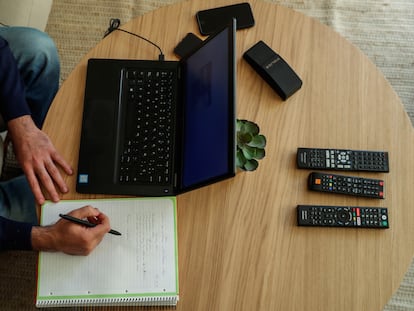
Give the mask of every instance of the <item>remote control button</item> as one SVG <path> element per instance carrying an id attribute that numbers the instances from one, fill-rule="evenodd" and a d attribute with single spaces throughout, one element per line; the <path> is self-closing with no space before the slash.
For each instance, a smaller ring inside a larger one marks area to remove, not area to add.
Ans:
<path id="1" fill-rule="evenodd" d="M 352 215 L 348 210 L 342 209 L 338 209 L 337 213 L 338 221 L 339 222 L 343 224 L 348 224 L 352 219 Z"/>

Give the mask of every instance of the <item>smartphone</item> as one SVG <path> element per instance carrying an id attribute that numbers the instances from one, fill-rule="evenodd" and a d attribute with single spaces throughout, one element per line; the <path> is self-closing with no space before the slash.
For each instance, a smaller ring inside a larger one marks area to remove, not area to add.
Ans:
<path id="1" fill-rule="evenodd" d="M 187 33 L 187 34 L 177 45 L 174 50 L 174 53 L 181 58 L 186 56 L 187 55 L 195 49 L 200 46 L 203 41 L 193 33 Z"/>
<path id="2" fill-rule="evenodd" d="M 232 18 L 236 18 L 236 29 L 242 29 L 254 26 L 255 23 L 252 11 L 249 3 L 245 2 L 232 5 L 214 8 L 200 11 L 196 13 L 196 17 L 200 32 L 203 35 L 209 35 L 228 24 Z"/>

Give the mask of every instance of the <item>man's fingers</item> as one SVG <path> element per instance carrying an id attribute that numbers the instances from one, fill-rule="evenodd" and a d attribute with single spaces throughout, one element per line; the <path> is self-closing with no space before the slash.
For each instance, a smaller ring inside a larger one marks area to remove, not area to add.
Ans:
<path id="1" fill-rule="evenodd" d="M 33 171 L 26 171 L 26 176 L 31 189 L 35 198 L 38 203 L 38 204 L 42 205 L 45 201 L 45 199 L 42 192 L 36 176 Z"/>
<path id="2" fill-rule="evenodd" d="M 88 218 L 86 219 L 90 220 L 92 219 L 95 221 L 90 221 L 97 224 L 99 225 L 92 229 L 99 233 L 99 235 L 106 233 L 110 230 L 110 226 L 109 219 L 105 214 L 101 213 L 98 209 L 93 207 L 89 205 L 88 205 L 81 208 L 74 210 L 69 213 L 69 215 L 82 219 Z"/>
<path id="3" fill-rule="evenodd" d="M 110 224 L 109 219 L 105 214 L 101 213 L 98 213 L 100 214 L 96 216 L 99 225 L 95 227 L 97 232 L 98 232 L 101 234 L 103 234 L 109 232 L 110 228 Z"/>
<path id="4" fill-rule="evenodd" d="M 52 161 L 48 161 L 50 162 L 46 162 L 45 165 L 46 169 L 52 180 L 56 183 L 58 187 L 61 192 L 66 193 L 68 190 L 68 188 L 60 173 L 58 169 Z"/>
<path id="5" fill-rule="evenodd" d="M 79 208 L 74 210 L 69 213 L 72 216 L 82 219 L 90 217 L 97 217 L 100 213 L 101 212 L 97 209 L 89 205 Z"/>
<path id="6" fill-rule="evenodd" d="M 63 169 L 66 174 L 71 175 L 73 174 L 73 170 L 72 168 L 58 152 L 56 152 L 52 154 L 52 160 L 56 163 Z"/>
<path id="7" fill-rule="evenodd" d="M 46 190 L 50 197 L 53 202 L 58 202 L 60 198 L 57 188 L 58 188 L 60 192 L 65 193 L 69 190 L 60 172 L 54 163 L 52 159 L 47 159 L 42 162 L 34 164 L 34 167 L 29 166 L 23 167 L 31 188 L 36 199 L 39 204 L 43 204 L 45 200 L 40 184 L 42 185 L 44 190 Z"/>
<path id="8" fill-rule="evenodd" d="M 36 169 L 35 174 L 38 178 L 37 185 L 39 185 L 39 180 L 49 194 L 50 195 L 50 199 L 54 202 L 58 202 L 60 198 L 58 193 L 55 187 L 55 185 L 51 177 L 45 167 L 41 167 Z"/>

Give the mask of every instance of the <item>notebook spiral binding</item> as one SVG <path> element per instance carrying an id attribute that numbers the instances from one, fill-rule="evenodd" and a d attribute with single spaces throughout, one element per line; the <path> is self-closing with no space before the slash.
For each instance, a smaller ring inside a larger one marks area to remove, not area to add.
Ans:
<path id="1" fill-rule="evenodd" d="M 36 305 L 36 307 L 52 307 L 57 306 L 61 307 L 78 306 L 145 306 L 173 306 L 177 304 L 178 298 L 177 296 L 155 296 L 153 297 L 116 297 L 106 298 L 102 297 L 96 298 L 85 298 L 63 299 L 55 299 L 45 300 L 39 301 Z"/>

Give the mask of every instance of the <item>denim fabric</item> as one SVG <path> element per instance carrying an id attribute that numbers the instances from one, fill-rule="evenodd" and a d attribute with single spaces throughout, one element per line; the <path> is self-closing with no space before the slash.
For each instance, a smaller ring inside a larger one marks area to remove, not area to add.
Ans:
<path id="1" fill-rule="evenodd" d="M 47 34 L 36 29 L 25 27 L 0 27 L 0 36 L 7 41 L 17 63 L 20 73 L 25 85 L 26 98 L 32 113 L 32 117 L 37 126 L 41 128 L 51 103 L 59 87 L 60 65 L 58 53 L 56 48 L 52 40 Z"/>
<path id="2" fill-rule="evenodd" d="M 34 225 L 38 224 L 38 217 L 37 219 L 35 200 L 30 187 L 25 176 L 24 175 L 0 183 L 0 216 L 16 221 L 30 223 Z"/>

